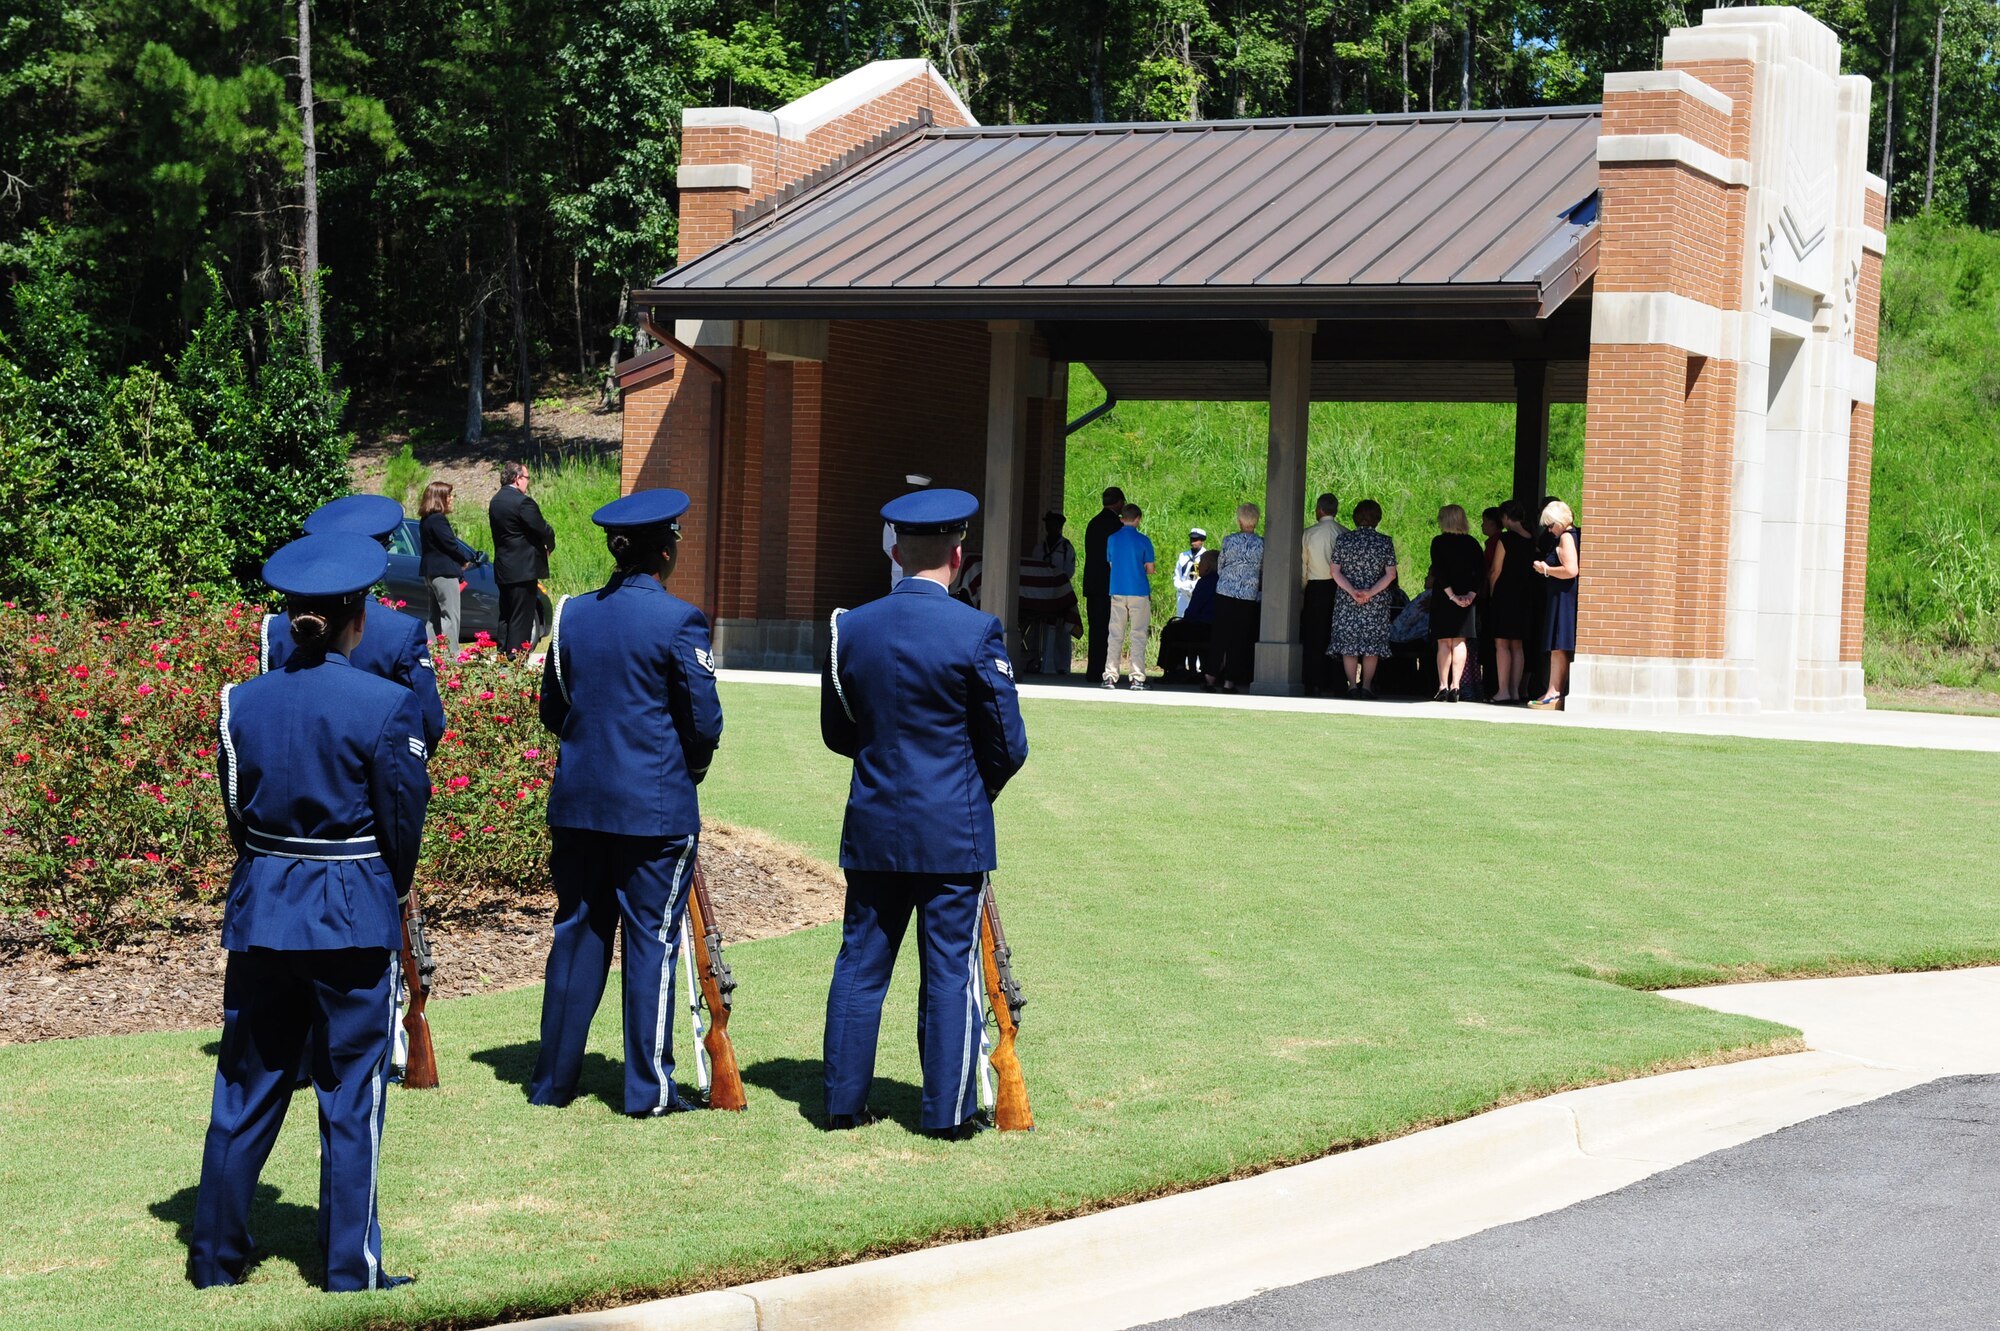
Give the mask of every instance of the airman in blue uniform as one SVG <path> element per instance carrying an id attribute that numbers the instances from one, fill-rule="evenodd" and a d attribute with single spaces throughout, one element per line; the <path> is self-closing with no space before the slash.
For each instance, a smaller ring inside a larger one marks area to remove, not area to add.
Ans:
<path id="1" fill-rule="evenodd" d="M 369 673 L 401 684 L 417 696 L 423 717 L 423 731 L 427 752 L 434 752 L 447 727 L 425 625 L 421 621 L 400 613 L 378 613 L 367 616 L 365 636 L 352 655 L 350 664 Z M 346 532 L 366 536 L 384 545 L 405 516 L 397 501 L 381 495 L 348 495 L 323 505 L 306 519 L 304 526 L 307 535 Z M 261 669 L 271 672 L 282 668 L 293 650 L 285 613 L 265 617 L 260 646 Z"/>
<path id="2" fill-rule="evenodd" d="M 1026 760 L 1028 748 L 1001 622 L 950 597 L 948 585 L 963 563 L 962 541 L 978 501 L 965 491 L 937 490 L 905 495 L 881 509 L 897 536 L 896 561 L 908 575 L 887 596 L 834 616 L 830 659 L 822 681 L 821 720 L 825 745 L 854 761 L 839 858 L 848 883 L 842 940 L 828 997 L 824 1049 L 825 1107 L 829 1129 L 851 1128 L 874 1119 L 868 1105 L 882 1007 L 901 940 L 915 914 L 921 967 L 918 1036 L 924 1078 L 919 1126 L 932 1135 L 961 1138 L 977 1131 L 977 1063 L 983 1019 L 979 951 L 981 899 L 988 873 L 997 866 L 992 802 Z"/>
<path id="3" fill-rule="evenodd" d="M 601 590 L 563 598 L 554 615 L 541 688 L 540 719 L 562 741 L 546 810 L 552 838 L 551 871 L 558 902 L 542 1007 L 541 1044 L 530 1081 L 530 1101 L 539 1105 L 566 1105 L 576 1093 L 588 1032 L 606 985 L 615 931 L 623 929 L 624 1110 L 636 1116 L 659 1116 L 687 1107 L 674 1089 L 672 1041 L 674 955 L 698 846 L 700 817 L 695 787 L 705 776 L 723 731 L 708 626 L 701 612 L 664 589 L 678 556 L 679 518 L 690 502 L 678 489 L 634 492 L 595 511 L 593 521 L 603 528 L 617 570 Z"/>
<path id="4" fill-rule="evenodd" d="M 189 1275 L 198 1287 L 239 1283 L 255 1257 L 249 1225 L 255 1185 L 286 1114 L 302 1055 L 308 1060 L 320 1110 L 322 1173 L 318 1224 L 328 1290 L 384 1289 L 405 1279 L 383 1273 L 378 1205 L 380 1151 L 395 1009 L 392 968 L 401 940 L 401 899 L 415 871 L 429 789 L 419 703 L 409 690 L 351 666 L 349 655 L 363 637 L 369 588 L 384 574 L 385 555 L 377 542 L 350 533 L 308 536 L 279 550 L 264 567 L 264 580 L 288 598 L 290 651 L 282 667 L 221 691 L 217 774 L 236 860 L 224 909 L 225 1019 L 190 1248 Z"/>

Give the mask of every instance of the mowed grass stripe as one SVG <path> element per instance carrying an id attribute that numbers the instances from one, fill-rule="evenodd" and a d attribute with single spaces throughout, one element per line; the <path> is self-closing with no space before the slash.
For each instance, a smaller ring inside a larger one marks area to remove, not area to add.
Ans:
<path id="1" fill-rule="evenodd" d="M 258 1236 L 274 1254 L 243 1289 L 196 1294 L 180 1275 L 213 1070 L 212 1033 L 126 1037 L 0 1049 L 0 1325 L 45 1327 L 338 1327 L 465 1324 L 620 1295 L 687 1289 L 990 1229 L 1363 1143 L 1520 1096 L 1771 1042 L 1781 1028 L 1673 1003 L 1615 982 L 1689 983 L 1755 968 L 1785 973 L 2000 959 L 2000 906 L 1990 888 L 2000 849 L 2000 757 L 1324 715 L 1161 709 L 1050 700 L 1028 705 L 1033 757 L 1001 802 L 1001 893 L 1028 1003 L 1022 1050 L 1040 1131 L 950 1146 L 915 1137 L 914 980 L 900 978 L 885 1019 L 877 1106 L 899 1120 L 849 1135 L 817 1131 L 821 1010 L 838 932 L 829 927 L 729 950 L 743 987 L 733 1028 L 749 1082 L 751 1111 L 633 1123 L 617 1113 L 615 986 L 595 1033 L 581 1100 L 565 1112 L 530 1110 L 519 1088 L 533 1054 L 540 992 L 531 989 L 435 1005 L 444 1089 L 394 1096 L 382 1180 L 388 1269 L 421 1273 L 417 1286 L 391 1295 L 328 1297 L 310 1288 L 317 1168 L 310 1099 L 297 1100 L 270 1167 Z M 704 794 L 710 812 L 834 856 L 845 789 L 844 764 L 820 747 L 810 690 L 728 685 L 726 742 Z"/>

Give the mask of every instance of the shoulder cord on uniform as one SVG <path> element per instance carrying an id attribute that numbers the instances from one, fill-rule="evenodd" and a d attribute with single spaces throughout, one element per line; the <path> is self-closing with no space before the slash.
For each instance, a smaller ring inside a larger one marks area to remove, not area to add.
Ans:
<path id="1" fill-rule="evenodd" d="M 276 615 L 268 614 L 263 617 L 260 627 L 260 647 L 258 661 L 259 673 L 267 673 L 270 667 L 270 630 Z"/>
<path id="2" fill-rule="evenodd" d="M 559 599 L 552 618 L 548 656 L 553 663 L 555 678 L 565 704 L 571 701 L 570 694 L 564 677 L 559 647 L 560 625 L 563 608 L 570 597 L 566 594 Z"/>
<path id="3" fill-rule="evenodd" d="M 829 673 L 843 710 L 851 723 L 856 720 L 850 704 L 846 698 L 840 678 L 838 618 L 845 613 L 845 608 L 837 608 L 832 613 L 830 619 L 831 640 Z"/>
<path id="4" fill-rule="evenodd" d="M 235 685 L 231 683 L 223 686 L 220 692 L 219 715 L 219 736 L 228 769 L 225 785 L 225 799 L 230 814 L 240 820 L 241 815 L 238 807 L 237 774 L 238 764 L 230 729 L 230 694 Z"/>

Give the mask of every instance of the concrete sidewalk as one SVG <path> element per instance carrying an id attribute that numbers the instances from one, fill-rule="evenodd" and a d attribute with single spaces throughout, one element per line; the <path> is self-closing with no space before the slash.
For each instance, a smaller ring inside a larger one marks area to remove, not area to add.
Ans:
<path id="1" fill-rule="evenodd" d="M 683 1298 L 521 1324 L 551 1331 L 678 1331 L 682 1328 L 772 1331 L 1061 1325 L 1074 1331 L 1116 1331 L 1362 1267 L 1611 1192 L 1666 1169 L 1809 1119 L 1948 1075 L 2000 1072 L 2000 967 L 1938 973 L 1780 982 L 1675 991 L 1669 997 L 1799 1027 L 1810 1051 L 1567 1092 L 1363 1149 L 1233 1182 L 1020 1232 Z"/>
<path id="2" fill-rule="evenodd" d="M 1170 687 L 1113 691 L 1072 676 L 1075 682 L 1032 682 L 1019 686 L 1023 698 L 1115 703 L 1119 705 L 1199 707 L 1249 711 L 1276 711 L 1384 718 L 1466 721 L 1496 724 L 1854 744 L 1971 752 L 2000 752 L 2000 718 L 1883 710 L 1817 714 L 1803 713 L 1736 716 L 1601 716 L 1531 711 L 1525 708 L 1412 701 L 1351 702 L 1346 700 L 1227 695 Z M 718 676 L 729 683 L 819 687 L 819 675 L 800 672 L 724 670 Z"/>

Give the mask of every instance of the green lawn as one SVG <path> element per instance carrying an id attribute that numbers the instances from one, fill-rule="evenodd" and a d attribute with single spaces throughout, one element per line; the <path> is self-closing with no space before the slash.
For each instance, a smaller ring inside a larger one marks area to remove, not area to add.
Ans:
<path id="1" fill-rule="evenodd" d="M 1347 717 L 1041 701 L 1027 708 L 1034 757 L 1002 802 L 1003 901 L 1028 999 L 1022 1053 L 1041 1130 L 951 1146 L 914 1136 L 913 984 L 899 983 L 886 1023 L 878 1104 L 895 1121 L 836 1137 L 817 1132 L 820 1013 L 837 934 L 830 927 L 730 950 L 742 988 L 735 1030 L 750 1086 L 751 1112 L 634 1123 L 615 1113 L 616 999 L 606 1008 L 581 1099 L 567 1111 L 530 1111 L 519 1088 L 532 1056 L 538 995 L 530 989 L 434 1006 L 445 1089 L 393 1098 L 382 1189 L 389 1269 L 422 1276 L 404 1293 L 329 1298 L 310 1289 L 315 1167 L 310 1101 L 299 1100 L 272 1163 L 260 1235 L 273 1254 L 244 1289 L 195 1294 L 180 1279 L 213 1063 L 210 1032 L 0 1048 L 0 1325 L 44 1328 L 454 1325 L 606 1295 L 682 1289 L 1008 1224 L 1385 1136 L 1513 1097 L 1772 1040 L 1779 1027 L 1687 1007 L 1620 985 L 1694 982 L 1753 968 L 1913 967 L 2000 958 L 2000 759 L 1989 756 Z M 710 812 L 832 855 L 844 791 L 843 765 L 820 748 L 809 689 L 729 685 L 729 737 L 705 794 Z"/>

